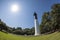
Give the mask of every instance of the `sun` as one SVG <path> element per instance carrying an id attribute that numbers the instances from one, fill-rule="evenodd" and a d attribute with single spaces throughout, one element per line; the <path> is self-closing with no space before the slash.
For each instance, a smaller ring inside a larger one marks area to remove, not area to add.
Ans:
<path id="1" fill-rule="evenodd" d="M 14 4 L 12 5 L 11 6 L 11 12 L 18 12 L 19 10 L 19 6 L 20 5 Z"/>

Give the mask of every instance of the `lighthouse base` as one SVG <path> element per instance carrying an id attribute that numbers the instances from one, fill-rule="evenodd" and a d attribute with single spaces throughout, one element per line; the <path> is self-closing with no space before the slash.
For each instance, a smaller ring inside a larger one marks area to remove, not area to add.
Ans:
<path id="1" fill-rule="evenodd" d="M 35 36 L 41 35 L 39 34 L 35 34 Z"/>

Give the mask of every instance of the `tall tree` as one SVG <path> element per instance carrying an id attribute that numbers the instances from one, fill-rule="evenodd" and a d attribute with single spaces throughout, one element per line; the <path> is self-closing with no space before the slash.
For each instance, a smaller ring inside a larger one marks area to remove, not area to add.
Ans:
<path id="1" fill-rule="evenodd" d="M 51 14 L 52 20 L 51 18 L 52 22 L 52 25 L 54 30 L 60 29 L 60 4 L 54 4 L 52 7 Z"/>
<path id="2" fill-rule="evenodd" d="M 42 21 L 40 26 L 41 32 L 48 32 L 50 29 L 51 19 L 50 21 L 51 18 L 49 12 L 45 12 L 42 17 Z"/>
<path id="3" fill-rule="evenodd" d="M 0 30 L 2 31 L 3 30 L 7 31 L 8 29 L 6 24 L 0 19 Z"/>

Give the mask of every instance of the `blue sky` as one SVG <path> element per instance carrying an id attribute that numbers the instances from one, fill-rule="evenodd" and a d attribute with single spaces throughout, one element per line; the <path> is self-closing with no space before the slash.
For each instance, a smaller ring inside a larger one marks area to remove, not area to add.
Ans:
<path id="1" fill-rule="evenodd" d="M 3 22 L 4 21 L 8 26 L 13 27 L 19 27 L 26 28 L 30 28 L 34 26 L 34 18 L 33 15 L 35 11 L 38 15 L 38 20 L 40 25 L 41 22 L 43 13 L 46 12 L 50 11 L 51 9 L 51 7 L 53 4 L 60 3 L 60 0 L 0 0 L 0 20 L 1 18 Z M 21 8 L 21 10 L 18 10 L 20 11 L 15 14 L 10 11 L 10 8 L 12 4 L 18 4 Z"/>

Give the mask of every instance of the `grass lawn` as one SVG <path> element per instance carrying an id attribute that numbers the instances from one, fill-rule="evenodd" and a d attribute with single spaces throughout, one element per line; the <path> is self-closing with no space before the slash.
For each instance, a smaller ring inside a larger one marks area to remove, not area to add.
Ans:
<path id="1" fill-rule="evenodd" d="M 56 32 L 51 34 L 38 36 L 20 36 L 11 34 L 7 34 L 2 32 L 0 32 L 0 40 L 60 40 L 60 32 Z"/>

